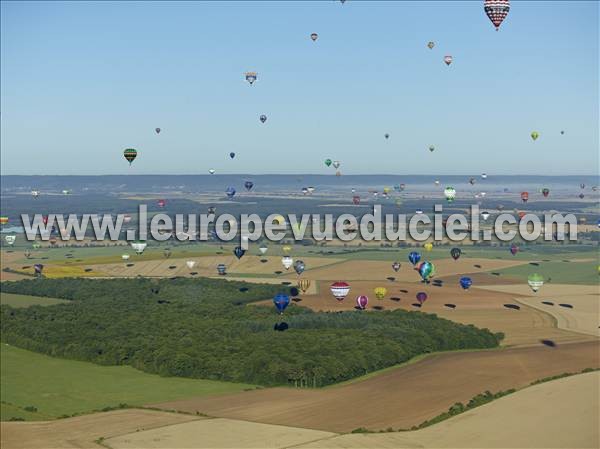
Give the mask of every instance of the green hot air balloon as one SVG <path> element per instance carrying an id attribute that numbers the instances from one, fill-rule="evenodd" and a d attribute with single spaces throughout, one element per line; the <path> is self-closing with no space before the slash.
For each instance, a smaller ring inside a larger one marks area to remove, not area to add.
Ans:
<path id="1" fill-rule="evenodd" d="M 536 131 L 532 131 L 534 132 L 531 132 L 531 137 L 533 140 L 534 141 L 538 139 L 539 135 L 540 134 Z"/>
<path id="2" fill-rule="evenodd" d="M 327 158 L 324 162 L 327 167 L 330 167 L 332 164 L 332 160 L 328 158 L 328 160 Z"/>
<path id="3" fill-rule="evenodd" d="M 135 149 L 129 148 L 124 150 L 124 155 L 125 159 L 129 162 L 130 166 L 134 160 L 135 160 L 137 156 L 137 152 Z"/>
<path id="4" fill-rule="evenodd" d="M 531 288 L 534 292 L 536 292 L 541 288 L 544 283 L 544 277 L 538 273 L 534 273 L 528 277 L 528 283 Z"/>

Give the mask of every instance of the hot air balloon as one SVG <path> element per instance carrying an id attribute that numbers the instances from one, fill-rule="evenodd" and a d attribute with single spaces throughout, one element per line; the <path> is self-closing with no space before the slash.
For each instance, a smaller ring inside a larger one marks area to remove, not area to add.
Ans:
<path id="1" fill-rule="evenodd" d="M 433 249 L 433 244 L 430 242 L 428 242 L 423 245 L 423 246 L 426 251 L 429 252 Z"/>
<path id="2" fill-rule="evenodd" d="M 580 186 L 581 189 L 585 189 L 585 184 L 583 183 L 581 183 Z"/>
<path id="3" fill-rule="evenodd" d="M 356 302 L 357 306 L 359 309 L 364 310 L 366 307 L 368 303 L 368 297 L 364 295 L 361 295 L 356 298 Z"/>
<path id="4" fill-rule="evenodd" d="M 435 271 L 435 267 L 431 262 L 425 261 L 419 265 L 418 271 L 423 281 L 428 282 L 430 278 L 434 275 Z"/>
<path id="5" fill-rule="evenodd" d="M 228 199 L 232 199 L 234 196 L 236 192 L 236 190 L 234 187 L 230 186 L 228 186 L 225 192 L 228 198 Z"/>
<path id="6" fill-rule="evenodd" d="M 166 206 L 166 200 L 164 199 L 159 199 L 157 202 L 158 207 L 163 208 Z"/>
<path id="7" fill-rule="evenodd" d="M 339 282 L 335 282 L 330 286 L 330 290 L 333 296 L 339 301 L 343 301 L 349 292 L 350 291 L 350 287 L 348 283 L 341 281 L 337 281 Z"/>
<path id="8" fill-rule="evenodd" d="M 332 164 L 332 160 L 328 158 L 328 160 L 327 158 L 324 162 L 327 167 L 331 166 Z"/>
<path id="9" fill-rule="evenodd" d="M 528 283 L 531 289 L 535 292 L 536 292 L 541 288 L 544 283 L 544 277 L 536 273 L 534 273 L 528 277 Z"/>
<path id="10" fill-rule="evenodd" d="M 392 269 L 396 272 L 398 272 L 400 269 L 401 268 L 401 264 L 398 262 L 396 261 L 392 263 Z"/>
<path id="11" fill-rule="evenodd" d="M 308 188 L 304 187 L 301 190 L 301 192 L 305 195 L 309 194 L 309 192 Z"/>
<path id="12" fill-rule="evenodd" d="M 522 192 L 521 192 L 520 196 L 523 203 L 527 203 L 529 196 L 528 192 L 524 192 L 526 191 Z"/>
<path id="13" fill-rule="evenodd" d="M 268 248 L 266 245 L 261 245 L 259 248 L 259 250 L 261 254 L 262 255 L 263 255 L 267 252 Z"/>
<path id="14" fill-rule="evenodd" d="M 310 36 L 310 37 L 313 42 L 317 40 L 318 38 L 318 34 L 316 33 L 312 33 Z"/>
<path id="15" fill-rule="evenodd" d="M 170 258 L 170 257 L 172 253 L 170 248 L 166 248 L 163 250 L 163 254 L 165 258 Z"/>
<path id="16" fill-rule="evenodd" d="M 456 196 L 456 190 L 452 187 L 446 187 L 444 191 L 444 195 L 448 203 L 449 202 L 450 203 L 454 201 Z"/>
<path id="17" fill-rule="evenodd" d="M 488 217 L 489 219 L 490 213 L 486 211 L 482 211 L 481 214 L 482 217 L 484 221 L 487 221 Z"/>
<path id="18" fill-rule="evenodd" d="M 353 204 L 355 205 L 359 205 L 360 203 L 360 196 L 356 195 L 355 194 L 352 198 Z"/>
<path id="19" fill-rule="evenodd" d="M 445 57 L 444 55 L 444 61 L 448 67 L 452 62 L 453 60 L 453 57 L 450 55 L 446 55 Z"/>
<path id="20" fill-rule="evenodd" d="M 252 181 L 245 181 L 244 186 L 245 187 L 247 191 L 249 191 L 253 188 L 254 184 Z"/>
<path id="21" fill-rule="evenodd" d="M 135 159 L 136 159 L 137 155 L 137 150 L 130 148 L 124 150 L 124 155 L 125 159 L 129 162 L 130 166 Z"/>
<path id="22" fill-rule="evenodd" d="M 534 141 L 538 139 L 539 135 L 540 134 L 536 131 L 532 131 L 530 135 L 531 135 L 531 137 Z"/>
<path id="23" fill-rule="evenodd" d="M 335 169 L 338 169 L 339 168 L 341 164 L 340 161 L 337 160 L 332 163 L 334 164 L 332 164 Z"/>
<path id="24" fill-rule="evenodd" d="M 233 252 L 237 259 L 240 259 L 244 256 L 245 252 L 247 251 L 238 246 L 236 246 Z"/>
<path id="25" fill-rule="evenodd" d="M 276 308 L 281 315 L 284 311 L 289 304 L 290 300 L 289 296 L 283 293 L 279 293 L 273 298 L 273 302 Z"/>
<path id="26" fill-rule="evenodd" d="M 548 197 L 549 196 L 550 190 L 547 188 L 543 188 L 542 191 L 542 193 L 544 197 Z"/>
<path id="27" fill-rule="evenodd" d="M 378 287 L 374 289 L 374 291 L 375 295 L 378 300 L 383 300 L 385 297 L 387 293 L 387 289 L 383 287 Z"/>
<path id="28" fill-rule="evenodd" d="M 385 139 L 389 139 L 389 135 L 390 136 L 387 132 L 386 134 L 384 134 Z"/>
<path id="29" fill-rule="evenodd" d="M 121 256 L 122 260 L 128 260 L 130 259 L 130 255 L 128 254 L 122 254 Z"/>
<path id="30" fill-rule="evenodd" d="M 472 284 L 472 279 L 469 277 L 461 277 L 459 281 L 460 286 L 464 289 L 466 290 L 470 288 Z"/>
<path id="31" fill-rule="evenodd" d="M 432 152 L 435 150 L 435 146 L 431 145 L 430 147 L 429 145 L 429 151 Z"/>
<path id="32" fill-rule="evenodd" d="M 288 245 L 284 245 L 282 248 L 282 252 L 285 254 L 289 254 L 291 252 L 292 248 L 292 247 Z"/>
<path id="33" fill-rule="evenodd" d="M 486 179 L 488 175 L 486 173 L 482 173 L 481 176 L 482 179 Z"/>
<path id="34" fill-rule="evenodd" d="M 428 296 L 427 293 L 423 292 L 419 292 L 416 294 L 416 298 L 420 305 L 421 303 L 421 305 L 427 300 Z"/>
<path id="35" fill-rule="evenodd" d="M 191 260 L 187 260 L 189 261 L 186 261 L 186 265 L 189 270 L 193 269 L 196 264 L 196 261 Z"/>
<path id="36" fill-rule="evenodd" d="M 581 193 L 577 196 L 581 199 L 582 199 L 586 196 L 582 193 Z"/>
<path id="37" fill-rule="evenodd" d="M 161 132 L 161 128 L 155 128 L 156 135 L 157 134 L 159 134 Z"/>
<path id="38" fill-rule="evenodd" d="M 474 185 L 476 181 L 475 178 L 471 177 L 469 180 L 469 183 L 472 185 Z"/>
<path id="39" fill-rule="evenodd" d="M 508 14 L 510 9 L 510 0 L 484 0 L 484 10 L 488 18 L 492 22 L 496 29 L 498 31 L 501 24 Z"/>
<path id="40" fill-rule="evenodd" d="M 44 268 L 44 266 L 45 265 L 37 263 L 39 264 L 34 264 L 34 272 L 37 277 L 41 277 L 42 276 L 42 272 Z"/>
<path id="41" fill-rule="evenodd" d="M 9 222 L 9 218 L 6 216 L 0 216 L 0 225 L 4 225 L 8 223 Z"/>
<path id="42" fill-rule="evenodd" d="M 301 260 L 297 260 L 294 264 L 294 269 L 298 275 L 302 274 L 305 270 L 305 263 Z"/>
<path id="43" fill-rule="evenodd" d="M 255 72 L 245 72 L 245 79 L 252 85 L 257 79 L 257 73 Z"/>
<path id="44" fill-rule="evenodd" d="M 216 171 L 215 169 L 210 169 L 208 170 L 209 174 L 214 175 Z"/>
<path id="45" fill-rule="evenodd" d="M 421 259 L 421 254 L 413 251 L 414 252 L 410 252 L 408 256 L 408 259 L 414 267 Z"/>
<path id="46" fill-rule="evenodd" d="M 4 238 L 7 244 L 11 246 L 15 243 L 16 239 L 16 235 L 6 235 Z"/>
<path id="47" fill-rule="evenodd" d="M 234 159 L 236 154 L 234 152 L 230 152 L 229 155 L 230 158 L 233 159 Z"/>
<path id="48" fill-rule="evenodd" d="M 226 275 L 226 267 L 223 263 L 217 265 L 217 271 L 219 275 Z"/>
<path id="49" fill-rule="evenodd" d="M 315 188 L 316 187 L 310 186 L 308 186 L 307 189 L 310 195 L 311 194 L 314 192 Z"/>
<path id="50" fill-rule="evenodd" d="M 136 253 L 136 254 L 141 255 L 147 246 L 147 243 L 143 241 L 135 241 L 131 243 L 131 247 L 133 248 Z"/>
<path id="51" fill-rule="evenodd" d="M 267 120 L 267 116 L 263 114 L 264 115 L 260 115 L 259 120 L 263 123 L 265 123 Z"/>
<path id="52" fill-rule="evenodd" d="M 460 257 L 462 253 L 462 252 L 460 248 L 454 247 L 456 248 L 452 248 L 450 252 L 451 256 L 454 260 L 458 260 Z"/>
<path id="53" fill-rule="evenodd" d="M 436 44 L 432 41 L 429 41 L 427 45 L 427 46 L 429 49 L 433 49 L 435 45 Z"/>
<path id="54" fill-rule="evenodd" d="M 288 270 L 293 264 L 293 258 L 290 256 L 283 256 L 281 260 L 282 263 L 285 269 Z"/>
<path id="55" fill-rule="evenodd" d="M 301 293 L 306 293 L 306 292 L 309 288 L 311 284 L 311 281 L 308 279 L 299 279 L 297 283 L 298 288 L 303 292 Z"/>

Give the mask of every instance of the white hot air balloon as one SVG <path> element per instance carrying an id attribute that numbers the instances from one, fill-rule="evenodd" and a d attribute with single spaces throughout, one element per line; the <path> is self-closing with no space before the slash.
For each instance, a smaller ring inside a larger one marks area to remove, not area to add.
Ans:
<path id="1" fill-rule="evenodd" d="M 142 241 L 135 241 L 137 242 L 132 242 L 131 245 L 132 247 L 138 255 L 141 255 L 145 249 L 147 245 L 147 243 Z"/>
<path id="2" fill-rule="evenodd" d="M 485 221 L 489 218 L 490 214 L 489 212 L 485 211 L 483 211 L 482 213 L 481 211 L 481 215 L 484 221 Z"/>
<path id="3" fill-rule="evenodd" d="M 15 243 L 16 239 L 16 235 L 6 235 L 4 238 L 7 244 L 12 246 Z"/>
<path id="4" fill-rule="evenodd" d="M 263 255 L 267 252 L 268 248 L 267 246 L 263 245 L 259 247 L 259 252 L 260 250 L 261 255 Z"/>
<path id="5" fill-rule="evenodd" d="M 196 262 L 192 260 L 188 260 L 187 262 L 186 260 L 186 265 L 190 270 L 193 269 L 196 264 Z"/>
<path id="6" fill-rule="evenodd" d="M 290 256 L 284 256 L 281 261 L 285 269 L 288 270 L 293 264 L 293 258 Z"/>
<path id="7" fill-rule="evenodd" d="M 129 254 L 122 254 L 122 257 L 121 255 L 122 260 L 129 260 L 130 256 Z"/>

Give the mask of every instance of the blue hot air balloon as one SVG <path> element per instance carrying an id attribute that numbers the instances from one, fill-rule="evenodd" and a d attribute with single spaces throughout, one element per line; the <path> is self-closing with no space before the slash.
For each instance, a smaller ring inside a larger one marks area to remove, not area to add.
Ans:
<path id="1" fill-rule="evenodd" d="M 253 188 L 254 184 L 252 181 L 245 181 L 244 186 L 245 187 L 247 191 L 249 191 Z"/>
<path id="2" fill-rule="evenodd" d="M 279 313 L 282 314 L 283 312 L 289 304 L 290 300 L 289 296 L 283 293 L 279 293 L 273 298 L 273 302 Z"/>
<path id="3" fill-rule="evenodd" d="M 234 152 L 230 152 L 229 155 L 232 160 L 235 156 L 235 153 Z"/>
<path id="4" fill-rule="evenodd" d="M 232 199 L 236 193 L 236 189 L 234 187 L 230 186 L 228 186 L 225 192 L 228 198 L 228 199 Z"/>
<path id="5" fill-rule="evenodd" d="M 245 254 L 246 250 L 242 249 L 241 247 L 237 246 L 236 248 L 235 246 L 234 252 L 235 256 L 239 259 Z"/>
<path id="6" fill-rule="evenodd" d="M 461 277 L 459 281 L 461 287 L 466 290 L 470 288 L 472 284 L 472 279 L 469 277 Z"/>
<path id="7" fill-rule="evenodd" d="M 414 266 L 421 260 L 421 256 L 420 253 L 414 251 L 409 253 L 408 258 L 412 265 Z"/>

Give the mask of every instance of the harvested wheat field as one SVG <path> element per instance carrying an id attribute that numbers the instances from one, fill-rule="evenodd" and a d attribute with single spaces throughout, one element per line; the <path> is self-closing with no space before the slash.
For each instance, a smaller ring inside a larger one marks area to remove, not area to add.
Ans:
<path id="1" fill-rule="evenodd" d="M 418 281 L 419 277 L 409 262 L 402 262 L 401 269 L 397 272 L 391 270 L 391 261 L 350 260 L 333 265 L 317 268 L 309 263 L 308 259 L 302 258 L 307 264 L 306 275 L 312 279 L 333 281 L 346 279 L 359 280 L 384 280 L 389 276 L 394 276 L 396 280 L 405 282 Z M 517 261 L 469 258 L 456 260 L 448 259 L 440 259 L 435 261 L 436 271 L 436 277 L 456 275 L 467 273 L 490 271 L 526 264 L 526 261 Z M 333 258 L 326 261 L 334 262 Z M 474 267 L 478 264 L 481 268 Z"/>
<path id="2" fill-rule="evenodd" d="M 194 420 L 203 419 L 196 416 L 136 409 L 128 409 L 64 419 L 54 421 L 34 422 L 1 422 L 0 445 L 4 449 L 32 449 L 99 448 L 103 447 L 93 442 L 98 439 L 125 434 L 142 430 L 188 422 Z"/>
<path id="3" fill-rule="evenodd" d="M 319 285 L 319 293 L 314 295 L 301 295 L 297 304 L 314 310 L 329 311 L 354 310 L 356 295 L 367 295 L 369 299 L 368 311 L 376 311 L 378 307 L 387 310 L 393 310 L 398 308 L 433 313 L 456 322 L 474 325 L 481 328 L 487 328 L 494 332 L 502 332 L 506 335 L 502 343 L 507 346 L 524 345 L 537 345 L 543 338 L 562 343 L 593 340 L 594 337 L 564 329 L 557 328 L 555 319 L 544 310 L 538 310 L 515 301 L 515 297 L 522 298 L 518 295 L 475 288 L 465 291 L 456 283 L 444 283 L 442 287 L 424 284 L 382 281 L 351 281 L 351 291 L 347 298 L 340 302 L 335 300 L 329 290 L 329 282 L 321 281 Z M 373 289 L 382 285 L 389 291 L 383 300 L 376 300 Z M 422 307 L 417 307 L 416 294 L 419 290 L 428 293 L 428 298 Z M 505 307 L 506 303 L 520 306 L 519 310 Z M 260 304 L 271 305 L 269 300 Z"/>
<path id="4" fill-rule="evenodd" d="M 247 448 L 286 448 L 309 442 L 333 437 L 338 435 L 329 432 L 257 423 L 226 419 L 204 419 L 206 420 L 193 421 L 129 434 L 108 439 L 104 443 L 109 447 L 115 449 L 165 449 L 188 448 L 234 448 L 238 449 Z"/>
<path id="5" fill-rule="evenodd" d="M 211 398 L 181 400 L 155 405 L 160 408 L 194 413 L 198 412 L 214 416 L 337 432 L 347 432 L 359 427 L 365 427 L 369 429 L 409 428 L 439 414 L 456 402 L 466 402 L 474 396 L 487 390 L 494 392 L 523 387 L 538 379 L 568 372 L 578 372 L 586 368 L 600 368 L 600 342 L 586 342 L 562 345 L 552 348 L 541 346 L 500 350 L 441 354 L 431 356 L 420 361 L 387 371 L 361 381 L 318 390 L 305 390 L 286 388 L 265 389 Z"/>
<path id="6" fill-rule="evenodd" d="M 600 373 L 594 372 L 561 379 L 533 386 L 435 425 L 418 431 L 380 434 L 362 434 L 344 435 L 298 446 L 298 448 L 342 449 L 413 448 L 526 448 L 600 448 L 599 421 Z"/>

